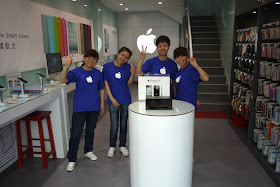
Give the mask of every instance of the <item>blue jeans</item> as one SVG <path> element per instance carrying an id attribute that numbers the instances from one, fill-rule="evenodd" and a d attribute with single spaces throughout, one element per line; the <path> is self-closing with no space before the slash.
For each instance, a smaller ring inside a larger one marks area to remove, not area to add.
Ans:
<path id="1" fill-rule="evenodd" d="M 81 136 L 82 134 L 84 124 L 86 121 L 86 130 L 85 139 L 84 154 L 93 150 L 94 134 L 94 130 L 95 130 L 99 115 L 99 111 L 86 111 L 84 112 L 74 112 L 72 118 L 72 127 L 71 136 L 69 144 L 69 150 L 67 154 L 67 158 L 69 159 L 69 162 L 75 162 L 77 159 L 77 153 Z"/>
<path id="2" fill-rule="evenodd" d="M 111 126 L 110 131 L 110 147 L 116 147 L 117 135 L 118 133 L 119 123 L 120 125 L 119 147 L 125 147 L 126 145 L 127 126 L 128 112 L 128 108 L 129 104 L 120 104 L 120 106 L 119 107 L 115 107 L 111 104 L 109 105 L 110 117 Z M 119 121 L 119 115 L 120 117 L 120 124 Z"/>

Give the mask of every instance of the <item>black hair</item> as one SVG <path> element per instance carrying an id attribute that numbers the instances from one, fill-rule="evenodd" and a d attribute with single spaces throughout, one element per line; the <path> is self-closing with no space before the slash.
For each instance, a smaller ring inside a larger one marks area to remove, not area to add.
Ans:
<path id="1" fill-rule="evenodd" d="M 97 59 L 98 61 L 99 57 L 98 52 L 97 51 L 93 49 L 90 49 L 86 51 L 84 57 L 92 57 Z"/>
<path id="2" fill-rule="evenodd" d="M 170 41 L 169 37 L 165 36 L 166 35 L 162 35 L 158 37 L 156 41 L 156 47 L 159 43 L 163 43 L 166 42 L 170 47 Z"/>
<path id="3" fill-rule="evenodd" d="M 179 47 L 175 49 L 174 52 L 174 59 L 180 56 L 188 56 L 188 50 L 184 47 Z"/>
<path id="4" fill-rule="evenodd" d="M 124 51 L 126 51 L 130 54 L 129 59 L 132 55 L 132 52 L 129 48 L 125 47 L 123 47 L 117 52 L 120 53 Z"/>
<path id="5" fill-rule="evenodd" d="M 93 49 L 90 49 L 86 51 L 84 55 L 84 57 L 90 57 L 97 58 L 97 62 L 99 58 L 99 55 L 97 51 Z M 81 65 L 82 67 L 85 63 L 84 61 L 83 64 Z"/>

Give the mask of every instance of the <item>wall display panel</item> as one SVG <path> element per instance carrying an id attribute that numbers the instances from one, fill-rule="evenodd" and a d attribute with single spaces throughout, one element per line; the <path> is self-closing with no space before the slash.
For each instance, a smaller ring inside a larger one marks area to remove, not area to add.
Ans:
<path id="1" fill-rule="evenodd" d="M 116 28 L 103 24 L 103 52 L 104 56 L 109 56 L 116 55 L 118 51 L 118 32 Z"/>
<path id="2" fill-rule="evenodd" d="M 1 60 L 0 77 L 10 73 L 27 71 L 35 69 L 44 68 L 46 59 L 45 54 L 42 25 L 42 20 L 41 15 L 51 15 L 52 19 L 53 16 L 63 18 L 62 24 L 65 29 L 64 20 L 74 23 L 83 23 L 91 26 L 91 29 L 93 25 L 92 20 L 87 19 L 37 3 L 26 0 L 3 0 L 2 6 L 0 8 L 0 17 L 5 19 L 0 19 L 1 28 L 0 29 L 0 52 Z M 75 61 L 79 61 L 83 59 L 82 55 L 78 54 L 74 54 L 73 59 Z M 66 56 L 68 48 L 65 44 L 65 34 L 63 35 L 65 51 Z M 61 41 L 59 39 L 56 45 L 60 45 Z M 58 39 L 59 37 L 59 23 L 58 25 Z M 91 34 L 93 37 L 93 28 L 91 30 Z M 53 36 L 55 40 L 55 32 Z M 94 41 L 92 39 L 92 47 Z M 57 49 L 53 45 L 54 50 Z M 49 41 L 50 46 L 52 42 Z M 49 16 L 47 21 L 49 21 Z"/>

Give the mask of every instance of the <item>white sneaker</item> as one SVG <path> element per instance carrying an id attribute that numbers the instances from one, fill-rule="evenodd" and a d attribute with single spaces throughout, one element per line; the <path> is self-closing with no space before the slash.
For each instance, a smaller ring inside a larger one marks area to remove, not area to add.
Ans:
<path id="1" fill-rule="evenodd" d="M 67 166 L 66 170 L 69 172 L 73 171 L 75 166 L 75 162 L 69 162 Z"/>
<path id="2" fill-rule="evenodd" d="M 120 147 L 120 150 L 123 156 L 128 156 L 129 154 L 129 153 L 126 147 Z"/>
<path id="3" fill-rule="evenodd" d="M 85 156 L 86 157 L 93 161 L 97 160 L 98 159 L 96 155 L 94 154 L 92 153 L 94 152 L 89 151 L 91 152 L 86 153 Z"/>
<path id="4" fill-rule="evenodd" d="M 114 156 L 115 147 L 110 147 L 108 151 L 107 156 L 111 158 L 112 157 Z"/>

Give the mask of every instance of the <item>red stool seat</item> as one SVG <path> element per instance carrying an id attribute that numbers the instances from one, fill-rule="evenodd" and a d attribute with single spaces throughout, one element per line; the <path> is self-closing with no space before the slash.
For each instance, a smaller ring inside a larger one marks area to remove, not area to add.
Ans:
<path id="1" fill-rule="evenodd" d="M 40 154 L 42 155 L 43 165 L 44 168 L 47 168 L 47 158 L 51 155 L 53 155 L 53 159 L 57 159 L 52 129 L 51 123 L 50 116 L 51 111 L 36 111 L 16 121 L 17 136 L 18 150 L 18 166 L 21 167 L 23 166 L 23 155 L 26 154 L 32 159 L 34 154 Z M 28 145 L 22 145 L 21 134 L 20 121 L 22 120 L 26 121 L 26 125 L 27 137 Z M 33 138 L 32 139 L 31 132 L 30 121 L 37 121 L 39 134 L 39 139 Z M 48 128 L 49 138 L 50 139 L 44 139 L 42 123 L 42 119 L 46 119 Z M 43 141 L 50 141 L 51 148 L 51 152 L 46 152 L 45 149 L 45 142 Z M 32 144 L 32 140 L 39 140 L 40 142 L 40 146 L 33 146 Z M 37 147 L 41 148 L 41 152 L 37 152 L 33 150 L 33 147 Z M 23 151 L 22 150 L 23 147 L 28 147 L 27 150 Z"/>

